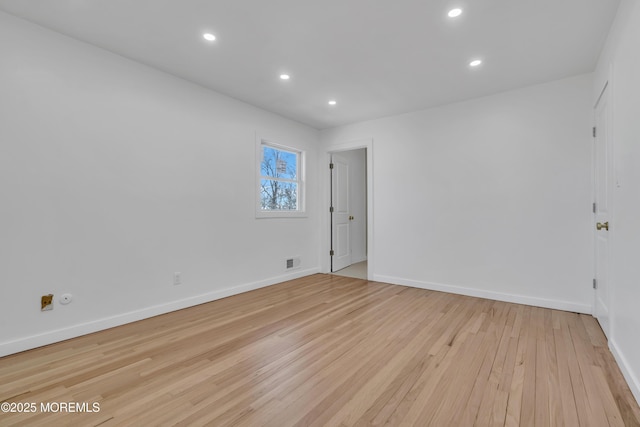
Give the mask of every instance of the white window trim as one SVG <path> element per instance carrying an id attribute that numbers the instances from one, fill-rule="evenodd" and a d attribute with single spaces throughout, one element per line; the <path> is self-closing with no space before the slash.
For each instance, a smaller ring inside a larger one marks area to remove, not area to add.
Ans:
<path id="1" fill-rule="evenodd" d="M 255 187 L 256 191 L 255 198 L 255 217 L 259 219 L 266 218 L 302 218 L 307 217 L 305 201 L 306 197 L 305 177 L 306 161 L 306 154 L 304 150 L 276 142 L 271 139 L 264 138 L 257 136 L 255 145 L 256 159 L 255 172 L 256 176 L 255 181 Z M 299 176 L 298 183 L 298 210 L 292 211 L 286 210 L 271 210 L 269 211 L 261 209 L 261 181 L 262 177 L 261 170 L 263 144 L 274 148 L 296 153 L 299 153 L 298 164 L 298 172 Z"/>

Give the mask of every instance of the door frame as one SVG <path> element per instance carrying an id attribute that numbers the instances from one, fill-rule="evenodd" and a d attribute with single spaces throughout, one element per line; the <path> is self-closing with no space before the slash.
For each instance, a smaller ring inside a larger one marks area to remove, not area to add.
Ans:
<path id="1" fill-rule="evenodd" d="M 326 273 L 330 273 L 330 257 L 329 253 L 331 245 L 331 238 L 330 215 L 329 208 L 331 200 L 331 178 L 329 166 L 331 157 L 331 154 L 366 148 L 367 202 L 367 280 L 374 280 L 374 241 L 373 178 L 373 138 L 367 138 L 329 145 L 324 147 L 323 154 L 320 155 L 320 163 L 321 179 L 321 199 L 320 203 L 321 215 L 321 227 L 320 264 L 321 272 Z"/>

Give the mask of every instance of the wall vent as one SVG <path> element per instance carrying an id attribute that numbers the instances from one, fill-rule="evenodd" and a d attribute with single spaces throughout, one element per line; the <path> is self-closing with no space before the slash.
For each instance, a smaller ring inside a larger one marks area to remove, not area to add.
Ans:
<path id="1" fill-rule="evenodd" d="M 286 268 L 287 270 L 296 269 L 300 267 L 300 262 L 301 264 L 300 257 L 293 257 L 286 260 Z"/>

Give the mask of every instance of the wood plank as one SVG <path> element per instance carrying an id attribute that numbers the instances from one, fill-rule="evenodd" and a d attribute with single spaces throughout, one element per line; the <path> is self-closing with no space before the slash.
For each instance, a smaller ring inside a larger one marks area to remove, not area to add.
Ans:
<path id="1" fill-rule="evenodd" d="M 505 426 L 514 427 L 519 426 L 522 411 L 523 395 L 525 375 L 525 361 L 528 342 L 527 336 L 529 335 L 531 307 L 525 306 L 520 306 L 518 313 L 520 320 L 519 322 L 517 317 L 515 323 L 519 328 L 517 336 L 512 330 L 512 337 L 518 339 L 518 343 L 515 362 L 512 379 L 509 391 L 509 396 L 507 406 L 507 411 L 505 421 Z"/>
<path id="2" fill-rule="evenodd" d="M 559 328 L 553 330 L 554 338 L 556 349 L 556 360 L 558 376 L 558 392 L 562 402 L 561 404 L 563 425 L 579 425 L 579 421 L 575 402 L 575 398 L 568 364 L 571 362 L 566 346 L 566 341 L 564 337 L 564 332 L 561 327 L 561 322 L 559 319 Z"/>

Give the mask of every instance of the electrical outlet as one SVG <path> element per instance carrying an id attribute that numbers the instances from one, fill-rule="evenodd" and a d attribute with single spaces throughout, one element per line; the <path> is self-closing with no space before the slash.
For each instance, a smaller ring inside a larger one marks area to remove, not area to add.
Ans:
<path id="1" fill-rule="evenodd" d="M 49 294 L 47 295 L 43 295 L 41 298 L 41 311 L 48 311 L 53 310 L 53 294 Z"/>
<path id="2" fill-rule="evenodd" d="M 181 283 L 181 272 L 174 272 L 174 277 L 173 284 L 176 285 L 180 285 Z"/>

